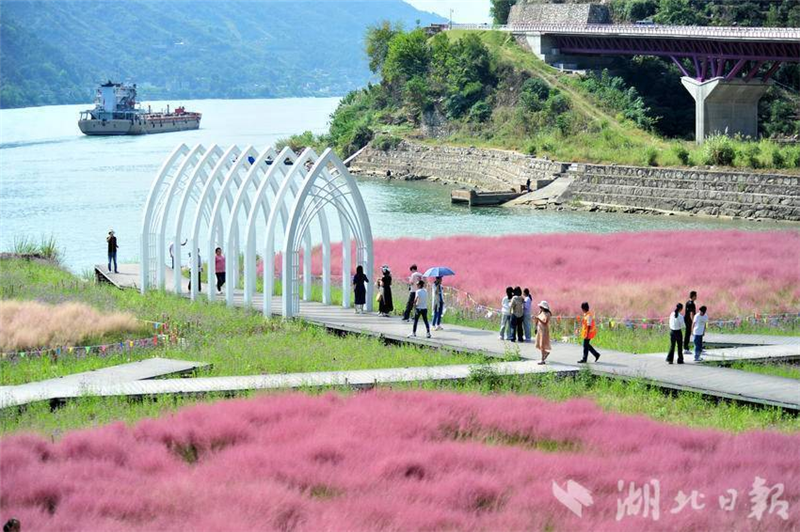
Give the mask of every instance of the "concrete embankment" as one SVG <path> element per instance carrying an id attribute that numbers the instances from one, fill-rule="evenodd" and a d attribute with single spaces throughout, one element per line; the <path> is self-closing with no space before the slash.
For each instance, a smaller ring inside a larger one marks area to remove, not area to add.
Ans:
<path id="1" fill-rule="evenodd" d="M 351 162 L 350 167 L 354 173 L 392 179 L 426 179 L 488 191 L 517 189 L 529 179 L 536 190 L 509 203 L 513 206 L 556 209 L 572 208 L 626 212 L 674 213 L 789 221 L 800 221 L 800 176 L 794 175 L 720 171 L 692 168 L 661 168 L 555 162 L 509 151 L 434 145 L 403 141 L 396 148 L 384 151 L 370 146 Z"/>

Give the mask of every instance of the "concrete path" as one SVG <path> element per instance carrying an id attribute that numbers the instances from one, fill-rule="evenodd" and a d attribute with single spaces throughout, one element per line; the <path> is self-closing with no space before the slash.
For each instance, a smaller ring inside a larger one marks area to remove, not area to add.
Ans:
<path id="1" fill-rule="evenodd" d="M 210 366 L 206 363 L 192 362 L 154 357 L 139 361 L 61 377 L 47 380 L 12 386 L 0 386 L 0 408 L 25 404 L 37 401 L 80 396 L 91 392 L 94 388 L 112 384 L 120 384 L 144 381 L 158 377 L 178 375 Z M 188 379 L 175 379 L 176 383 Z"/>

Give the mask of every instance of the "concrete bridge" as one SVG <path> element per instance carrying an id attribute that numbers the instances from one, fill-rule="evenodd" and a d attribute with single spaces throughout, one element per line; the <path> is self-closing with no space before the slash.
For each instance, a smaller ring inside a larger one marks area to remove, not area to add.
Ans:
<path id="1" fill-rule="evenodd" d="M 587 58 L 620 55 L 645 55 L 669 58 L 680 69 L 682 83 L 696 101 L 696 138 L 699 144 L 709 135 L 718 132 L 756 137 L 758 130 L 758 103 L 770 85 L 770 79 L 783 63 L 800 63 L 800 28 L 761 28 L 599 24 L 538 24 L 511 24 L 503 26 L 473 25 L 453 25 L 452 29 L 494 29 L 511 33 L 541 59 L 554 65 L 586 62 Z"/>

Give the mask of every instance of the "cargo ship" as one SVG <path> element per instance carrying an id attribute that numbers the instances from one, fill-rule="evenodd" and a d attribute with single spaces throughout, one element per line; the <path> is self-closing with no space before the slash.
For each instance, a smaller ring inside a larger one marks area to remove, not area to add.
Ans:
<path id="1" fill-rule="evenodd" d="M 97 88 L 94 108 L 80 113 L 79 128 L 85 135 L 133 135 L 162 133 L 198 129 L 202 117 L 201 113 L 187 111 L 182 106 L 170 111 L 168 105 L 166 111 L 152 112 L 149 107 L 145 111 L 136 100 L 136 84 L 130 85 L 108 81 Z"/>

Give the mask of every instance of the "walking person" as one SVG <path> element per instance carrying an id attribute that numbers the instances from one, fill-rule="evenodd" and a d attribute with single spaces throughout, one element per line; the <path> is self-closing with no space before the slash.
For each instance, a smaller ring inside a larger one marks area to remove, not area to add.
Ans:
<path id="1" fill-rule="evenodd" d="M 411 273 L 409 277 L 409 292 L 405 310 L 403 316 L 403 321 L 409 321 L 414 305 L 418 283 L 422 279 L 422 275 L 418 271 L 417 264 L 412 264 L 409 269 Z"/>
<path id="2" fill-rule="evenodd" d="M 174 260 L 174 255 L 175 243 L 176 242 L 172 241 L 169 246 L 169 253 L 171 260 L 171 269 L 175 270 L 174 269 L 175 267 Z M 188 241 L 188 239 L 184 240 L 180 245 L 182 247 L 186 245 Z"/>
<path id="3" fill-rule="evenodd" d="M 440 276 L 435 278 L 432 297 L 433 299 L 433 313 L 432 326 L 438 331 L 443 330 L 441 324 L 444 311 L 444 298 L 442 281 L 442 277 Z"/>
<path id="4" fill-rule="evenodd" d="M 666 361 L 670 364 L 673 364 L 674 355 L 676 350 L 678 355 L 678 364 L 684 364 L 683 355 L 683 336 L 682 331 L 685 326 L 684 316 L 681 315 L 683 310 L 683 304 L 678 303 L 674 311 L 669 316 L 670 338 L 670 346 Z"/>
<path id="5" fill-rule="evenodd" d="M 198 284 L 198 292 L 202 292 L 202 279 L 203 265 L 201 257 L 199 248 L 198 247 L 196 254 L 198 270 L 197 282 Z M 191 276 L 190 272 L 190 277 L 188 285 L 188 290 L 191 291 L 192 283 Z M 190 251 L 189 255 L 190 259 L 190 264 L 192 255 Z"/>
<path id="6" fill-rule="evenodd" d="M 107 239 L 108 249 L 108 268 L 109 274 L 112 270 L 112 260 L 113 262 L 113 272 L 118 274 L 117 259 L 117 253 L 118 247 L 117 239 L 115 233 L 112 228 L 108 233 Z"/>
<path id="7" fill-rule="evenodd" d="M 532 325 L 531 321 L 532 317 L 532 298 L 529 289 L 526 288 L 523 290 L 524 302 L 523 329 L 525 342 L 530 342 L 532 335 Z"/>
<path id="8" fill-rule="evenodd" d="M 420 279 L 417 285 L 417 289 L 415 293 L 414 306 L 415 310 L 412 333 L 409 337 L 416 337 L 417 326 L 420 316 L 422 318 L 426 328 L 426 337 L 431 339 L 430 327 L 427 316 L 428 314 L 428 294 L 425 288 L 425 282 Z"/>
<path id="9" fill-rule="evenodd" d="M 539 312 L 535 318 L 537 334 L 536 335 L 536 347 L 541 351 L 542 358 L 538 365 L 544 365 L 551 351 L 551 347 L 549 327 L 551 315 L 550 307 L 547 301 L 541 301 L 538 306 Z"/>
<path id="10" fill-rule="evenodd" d="M 222 249 L 218 246 L 215 250 L 215 272 L 217 283 L 216 282 L 217 293 L 220 294 L 222 293 L 222 287 L 226 281 L 226 261 L 225 257 L 222 253 Z"/>
<path id="11" fill-rule="evenodd" d="M 704 343 L 703 339 L 706 329 L 708 321 L 707 310 L 707 306 L 701 306 L 699 309 L 699 313 L 695 317 L 692 324 L 692 332 L 694 344 L 694 361 L 698 362 L 703 360 L 701 356 L 703 351 Z"/>
<path id="12" fill-rule="evenodd" d="M 583 343 L 583 356 L 579 363 L 587 363 L 588 355 L 591 351 L 597 363 L 601 355 L 591 344 L 591 340 L 596 336 L 597 328 L 594 315 L 590 310 L 588 302 L 584 302 L 580 305 L 583 312 L 581 327 L 581 336 Z"/>
<path id="13" fill-rule="evenodd" d="M 355 298 L 355 312 L 358 314 L 364 312 L 364 307 L 366 303 L 366 285 L 369 281 L 363 270 L 363 266 L 358 265 L 356 269 L 356 273 L 353 278 L 353 287 Z"/>
<path id="14" fill-rule="evenodd" d="M 685 330 L 683 342 L 684 354 L 687 355 L 691 354 L 690 345 L 693 321 L 696 314 L 696 310 L 695 301 L 697 297 L 697 291 L 690 291 L 689 298 L 685 305 L 684 322 L 685 326 Z"/>
<path id="15" fill-rule="evenodd" d="M 393 305 L 392 288 L 391 290 L 392 278 L 388 265 L 382 265 L 382 272 L 381 284 L 382 290 L 382 298 L 378 308 L 382 316 L 387 317 L 392 313 L 394 309 Z"/>
<path id="16" fill-rule="evenodd" d="M 511 314 L 510 303 L 513 296 L 513 287 L 507 287 L 505 296 L 501 302 L 501 318 L 500 339 L 503 340 L 510 339 L 511 333 Z"/>
<path id="17" fill-rule="evenodd" d="M 511 317 L 512 332 L 510 341 L 515 342 L 523 342 L 524 340 L 523 328 L 524 306 L 524 300 L 521 287 L 518 286 L 513 289 L 513 296 L 510 303 Z"/>

